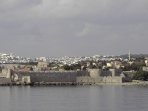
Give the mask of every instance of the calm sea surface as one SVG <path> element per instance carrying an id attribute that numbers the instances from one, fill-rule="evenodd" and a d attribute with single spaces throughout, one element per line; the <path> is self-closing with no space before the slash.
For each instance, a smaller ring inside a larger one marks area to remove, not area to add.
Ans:
<path id="1" fill-rule="evenodd" d="M 0 87 L 0 111 L 148 111 L 148 87 L 130 86 L 86 86 L 80 87 L 82 86 L 68 87 L 32 87 L 28 86 L 24 87 L 19 86 L 17 87 Z"/>

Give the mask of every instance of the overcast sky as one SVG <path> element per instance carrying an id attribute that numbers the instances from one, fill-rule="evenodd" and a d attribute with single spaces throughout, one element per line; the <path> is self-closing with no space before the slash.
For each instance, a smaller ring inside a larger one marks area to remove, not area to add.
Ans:
<path id="1" fill-rule="evenodd" d="M 31 57 L 38 56 L 71 56 L 76 55 L 78 56 L 87 55 L 104 54 L 115 55 L 128 53 L 129 48 L 132 53 L 148 53 L 148 0 L 0 0 L 0 52 L 4 52 L 8 53 L 10 52 L 14 53 L 18 55 Z"/>

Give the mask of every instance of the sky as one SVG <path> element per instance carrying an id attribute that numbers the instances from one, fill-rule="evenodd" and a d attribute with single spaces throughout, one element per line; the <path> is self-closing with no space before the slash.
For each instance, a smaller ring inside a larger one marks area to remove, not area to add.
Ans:
<path id="1" fill-rule="evenodd" d="M 0 0 L 0 53 L 14 53 L 21 56 L 33 57 L 38 56 L 73 56 L 96 55 L 94 54 L 103 55 L 115 55 L 126 54 L 129 50 L 133 53 L 148 53 L 148 0 Z"/>

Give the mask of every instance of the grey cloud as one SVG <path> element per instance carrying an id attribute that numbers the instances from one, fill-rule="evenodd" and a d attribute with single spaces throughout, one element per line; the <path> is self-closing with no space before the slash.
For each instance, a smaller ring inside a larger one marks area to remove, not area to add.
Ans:
<path id="1" fill-rule="evenodd" d="M 148 0 L 84 0 L 1 0 L 0 3 L 0 51 L 4 51 L 17 53 L 18 55 L 31 56 L 45 56 L 80 55 L 106 54 L 118 54 L 127 53 L 129 48 L 134 53 L 147 53 L 147 45 L 148 37 L 147 39 L 148 21 Z"/>

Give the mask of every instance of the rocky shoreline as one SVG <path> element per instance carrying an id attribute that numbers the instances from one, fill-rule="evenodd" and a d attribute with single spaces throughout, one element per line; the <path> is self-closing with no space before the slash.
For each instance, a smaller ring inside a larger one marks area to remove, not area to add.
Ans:
<path id="1" fill-rule="evenodd" d="M 81 84 L 75 83 L 35 83 L 29 84 L 15 83 L 10 83 L 0 84 L 0 86 L 80 86 L 93 85 L 91 86 L 95 85 L 93 86 L 106 85 L 115 85 L 119 86 L 117 85 L 122 86 L 135 86 L 133 85 L 142 86 L 148 86 L 148 81 L 143 81 L 133 80 L 132 82 L 118 83 L 94 83 L 96 84 L 92 83 L 85 83 Z"/>
<path id="2" fill-rule="evenodd" d="M 118 85 L 127 86 L 131 86 L 134 85 L 132 86 L 136 85 L 139 86 L 137 85 L 142 86 L 146 86 L 147 85 L 148 87 L 148 81 L 143 81 L 133 80 L 132 82 L 128 82 L 120 83 L 98 83 L 95 85 Z"/>

